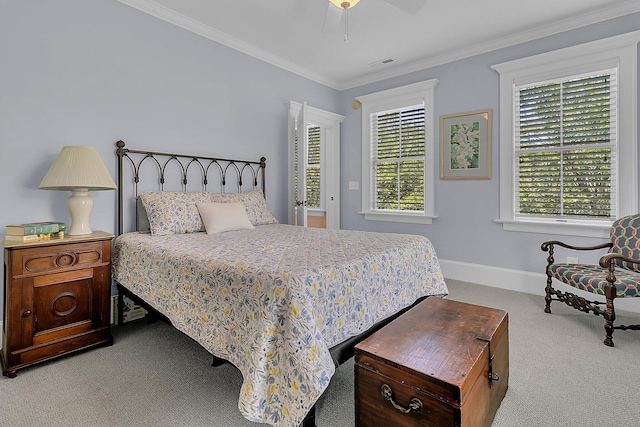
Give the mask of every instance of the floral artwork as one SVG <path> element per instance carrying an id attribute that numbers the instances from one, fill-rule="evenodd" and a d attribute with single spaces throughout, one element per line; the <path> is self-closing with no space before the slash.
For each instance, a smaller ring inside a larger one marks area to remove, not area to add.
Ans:
<path id="1" fill-rule="evenodd" d="M 472 112 L 441 116 L 440 121 L 440 179 L 491 179 L 491 110 L 481 110 Z"/>
<path id="2" fill-rule="evenodd" d="M 479 157 L 479 122 L 472 122 L 451 125 L 451 169 L 477 169 Z"/>

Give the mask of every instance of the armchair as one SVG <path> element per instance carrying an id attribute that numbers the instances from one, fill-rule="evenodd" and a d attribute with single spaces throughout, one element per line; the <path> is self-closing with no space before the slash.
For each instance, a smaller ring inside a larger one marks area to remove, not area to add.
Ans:
<path id="1" fill-rule="evenodd" d="M 547 280 L 544 312 L 551 313 L 551 301 L 560 301 L 578 310 L 604 316 L 605 322 L 605 345 L 614 346 L 612 337 L 615 330 L 640 330 L 640 325 L 613 325 L 616 318 L 614 306 L 614 298 L 629 297 L 640 297 L 640 214 L 619 218 L 612 225 L 609 242 L 589 247 L 577 247 L 558 241 L 548 241 L 541 244 L 541 249 L 548 253 L 546 270 Z M 588 251 L 608 248 L 608 252 L 600 258 L 598 265 L 556 263 L 554 259 L 554 246 L 559 246 L 573 250 Z M 589 300 L 568 291 L 564 292 L 556 289 L 552 286 L 553 279 L 595 295 L 604 296 L 605 301 Z"/>

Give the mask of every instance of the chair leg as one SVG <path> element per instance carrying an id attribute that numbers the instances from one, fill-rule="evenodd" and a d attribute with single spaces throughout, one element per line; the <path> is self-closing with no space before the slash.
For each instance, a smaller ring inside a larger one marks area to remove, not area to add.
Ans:
<path id="1" fill-rule="evenodd" d="M 545 305 L 544 312 L 547 313 L 551 313 L 551 309 L 550 309 L 552 298 L 552 290 L 553 292 L 552 283 L 552 278 L 547 272 L 547 284 L 545 288 L 546 295 L 545 298 Z"/>
<path id="2" fill-rule="evenodd" d="M 544 313 L 551 313 L 550 307 L 552 299 L 552 295 L 555 293 L 552 287 L 552 276 L 549 271 L 550 267 L 554 262 L 554 246 L 555 245 L 551 244 L 546 247 L 546 244 L 542 244 L 542 251 L 548 251 L 547 264 L 545 270 L 547 277 L 547 284 L 545 288 L 546 295 L 545 298 L 545 304 Z"/>
<path id="3" fill-rule="evenodd" d="M 616 318 L 614 306 L 614 300 L 616 296 L 616 289 L 615 285 L 609 283 L 605 286 L 606 308 L 604 315 L 605 319 L 605 325 L 604 327 L 606 335 L 604 342 L 605 345 L 613 347 L 614 345 L 612 337 L 614 332 L 614 322 Z"/>

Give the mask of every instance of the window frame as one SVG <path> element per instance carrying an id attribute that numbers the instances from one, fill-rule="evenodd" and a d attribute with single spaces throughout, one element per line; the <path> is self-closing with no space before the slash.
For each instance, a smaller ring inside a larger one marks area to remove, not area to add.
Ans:
<path id="1" fill-rule="evenodd" d="M 618 73 L 617 128 L 617 178 L 615 184 L 617 193 L 616 210 L 618 217 L 636 213 L 638 208 L 637 121 L 637 54 L 640 31 L 625 34 L 491 66 L 500 74 L 500 218 L 493 221 L 502 224 L 504 231 L 514 231 L 608 238 L 613 219 L 576 219 L 515 217 L 515 126 L 518 107 L 515 103 L 515 91 L 518 86 L 552 80 L 561 80 L 568 76 L 601 70 L 616 68 Z"/>
<path id="2" fill-rule="evenodd" d="M 431 224 L 433 219 L 436 218 L 434 209 L 435 165 L 434 155 L 435 151 L 434 90 L 439 81 L 435 78 L 425 81 L 360 96 L 355 99 L 361 103 L 362 111 L 362 204 L 360 214 L 363 214 L 366 220 L 388 221 L 392 222 L 426 224 Z M 413 106 L 424 102 L 425 118 L 425 149 L 424 172 L 424 211 L 393 211 L 372 209 L 373 186 L 371 165 L 372 167 L 371 115 L 378 112 Z"/>

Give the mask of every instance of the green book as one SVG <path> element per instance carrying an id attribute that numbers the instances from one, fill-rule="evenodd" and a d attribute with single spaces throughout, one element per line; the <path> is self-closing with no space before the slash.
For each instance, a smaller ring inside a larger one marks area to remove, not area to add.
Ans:
<path id="1" fill-rule="evenodd" d="M 51 233 L 55 233 L 66 230 L 66 224 L 63 222 L 41 222 L 37 223 L 31 223 L 15 225 L 6 225 L 6 235 L 21 236 L 44 234 Z"/>
<path id="2" fill-rule="evenodd" d="M 58 232 L 65 232 L 66 230 L 66 223 L 62 222 L 53 221 L 51 222 L 45 222 L 45 224 L 57 224 L 58 226 Z"/>

